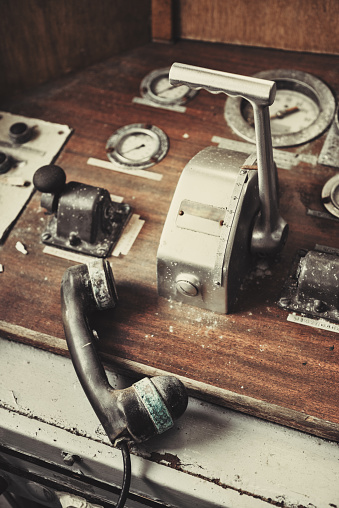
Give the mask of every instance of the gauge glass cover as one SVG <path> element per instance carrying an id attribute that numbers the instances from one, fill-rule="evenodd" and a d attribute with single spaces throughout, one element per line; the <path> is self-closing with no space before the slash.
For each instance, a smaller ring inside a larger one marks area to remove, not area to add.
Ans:
<path id="1" fill-rule="evenodd" d="M 180 105 L 185 103 L 196 95 L 198 91 L 192 89 L 185 85 L 174 86 L 169 83 L 169 75 L 170 67 L 167 68 L 157 69 L 145 76 L 140 85 L 140 92 L 143 97 L 155 103 L 165 105 Z"/>
<path id="2" fill-rule="evenodd" d="M 324 206 L 329 213 L 338 218 L 339 218 L 339 175 L 337 174 L 327 181 L 324 186 L 322 190 L 322 201 Z"/>
<path id="3" fill-rule="evenodd" d="M 143 124 L 131 124 L 122 127 L 115 132 L 108 140 L 106 146 L 107 155 L 110 161 L 122 168 L 133 168 L 144 169 L 153 165 L 164 158 L 168 150 L 169 144 L 167 135 L 162 130 L 155 126 Z"/>
<path id="4" fill-rule="evenodd" d="M 275 147 L 279 146 L 283 147 L 299 145 L 310 141 L 323 133 L 332 121 L 335 110 L 335 100 L 331 91 L 326 84 L 314 76 L 300 71 L 278 69 L 276 70 L 259 72 L 255 77 L 276 81 L 277 87 L 276 99 L 269 109 L 271 122 L 272 145 Z M 255 142 L 253 111 L 251 104 L 240 97 L 229 97 L 226 102 L 225 111 L 225 117 L 228 123 L 237 134 L 251 142 Z"/>

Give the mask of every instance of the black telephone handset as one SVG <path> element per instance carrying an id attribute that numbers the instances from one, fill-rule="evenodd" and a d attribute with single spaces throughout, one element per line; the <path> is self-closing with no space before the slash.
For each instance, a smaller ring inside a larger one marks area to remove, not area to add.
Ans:
<path id="1" fill-rule="evenodd" d="M 89 317 L 92 312 L 115 307 L 118 299 L 113 275 L 109 262 L 105 259 L 98 259 L 82 265 L 73 266 L 67 269 L 63 277 L 61 287 L 61 301 L 64 330 L 73 365 L 86 395 L 112 444 L 121 448 L 124 455 L 125 471 L 123 488 L 117 506 L 123 507 L 128 493 L 130 477 L 130 464 L 127 442 L 142 442 L 173 427 L 173 421 L 184 413 L 188 400 L 186 390 L 182 382 L 173 376 L 157 376 L 151 379 L 144 378 L 127 388 L 116 390 L 110 385 L 95 346 L 96 339 L 89 323 Z"/>

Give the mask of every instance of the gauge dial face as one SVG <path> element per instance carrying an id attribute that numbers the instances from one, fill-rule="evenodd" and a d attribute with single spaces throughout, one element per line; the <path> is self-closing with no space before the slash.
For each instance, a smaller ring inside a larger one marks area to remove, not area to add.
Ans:
<path id="1" fill-rule="evenodd" d="M 322 190 L 322 201 L 324 206 L 328 212 L 335 216 L 339 218 L 339 175 L 335 175 L 329 180 L 325 184 Z"/>
<path id="2" fill-rule="evenodd" d="M 153 165 L 163 159 L 167 153 L 169 144 L 167 136 L 162 130 L 155 126 L 142 124 L 130 124 L 119 129 L 108 139 L 106 146 L 106 151 L 110 161 L 124 168 L 144 169 Z"/>
<path id="3" fill-rule="evenodd" d="M 185 98 L 189 91 L 189 87 L 185 85 L 176 86 L 170 85 L 168 74 L 164 75 L 160 75 L 157 79 L 156 77 L 151 84 L 151 89 L 154 94 L 158 98 L 171 101 L 172 102 L 178 102 Z"/>
<path id="4" fill-rule="evenodd" d="M 169 72 L 170 68 L 164 68 L 153 71 L 146 76 L 141 83 L 140 90 L 142 96 L 155 103 L 165 105 L 179 105 L 183 104 L 194 97 L 199 91 L 194 90 L 185 85 L 174 86 L 170 84 L 169 77 Z"/>
<path id="5" fill-rule="evenodd" d="M 255 77 L 276 81 L 277 88 L 276 97 L 274 102 L 269 109 L 272 139 L 272 146 L 293 146 L 307 142 L 322 134 L 332 121 L 335 109 L 335 100 L 331 91 L 322 81 L 312 75 L 298 71 L 277 70 L 273 71 L 266 71 L 256 74 Z M 250 141 L 255 142 L 253 110 L 251 104 L 242 98 L 227 98 L 225 110 L 225 118 L 234 131 L 242 137 Z"/>
<path id="6" fill-rule="evenodd" d="M 276 136 L 297 133 L 311 126 L 317 119 L 320 113 L 319 105 L 310 98 L 299 92 L 291 90 L 277 90 L 275 101 L 269 108 L 270 116 L 271 132 L 272 136 Z M 243 116 L 250 125 L 254 125 L 253 107 L 246 101 L 242 110 Z"/>
<path id="7" fill-rule="evenodd" d="M 133 162 L 139 161 L 142 162 L 146 161 L 151 160 L 153 156 L 157 153 L 159 146 L 159 142 L 158 138 L 151 136 L 147 133 L 143 132 L 135 132 L 130 134 L 124 135 L 121 139 L 116 148 L 119 154 L 127 160 Z"/>

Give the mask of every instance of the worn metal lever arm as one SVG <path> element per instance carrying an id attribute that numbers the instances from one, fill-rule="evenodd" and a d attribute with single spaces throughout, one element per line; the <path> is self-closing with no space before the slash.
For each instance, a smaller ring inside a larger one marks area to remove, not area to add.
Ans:
<path id="1" fill-rule="evenodd" d="M 253 105 L 256 136 L 259 194 L 261 212 L 258 217 L 254 226 L 251 245 L 252 251 L 256 253 L 273 254 L 281 250 L 286 240 L 288 229 L 288 225 L 280 215 L 278 207 L 277 184 L 277 173 L 273 158 L 269 113 L 268 106 L 272 104 L 275 98 L 276 90 L 276 84 L 272 81 L 227 73 L 174 62 L 171 68 L 169 76 L 171 84 L 176 85 L 184 84 L 190 87 L 198 89 L 202 88 L 212 93 L 224 93 L 231 96 L 239 96 L 249 101 Z"/>
<path id="2" fill-rule="evenodd" d="M 281 217 L 279 210 L 279 202 L 277 185 L 278 181 L 277 169 L 273 159 L 269 111 L 268 107 L 260 107 L 256 103 L 252 103 L 254 114 L 255 129 L 257 152 L 258 178 L 260 208 L 260 212 L 256 219 L 252 233 L 251 244 L 251 249 L 253 253 L 266 254 L 273 255 L 282 249 L 286 241 L 288 233 L 288 225 L 285 220 Z"/>

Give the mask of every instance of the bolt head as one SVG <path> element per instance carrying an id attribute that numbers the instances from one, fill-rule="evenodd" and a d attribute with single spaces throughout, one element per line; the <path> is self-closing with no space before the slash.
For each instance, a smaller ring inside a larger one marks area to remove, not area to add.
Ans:
<path id="1" fill-rule="evenodd" d="M 179 274 L 176 279 L 176 288 L 181 294 L 185 296 L 194 297 L 199 294 L 200 284 L 199 279 L 195 275 L 191 274 Z"/>

